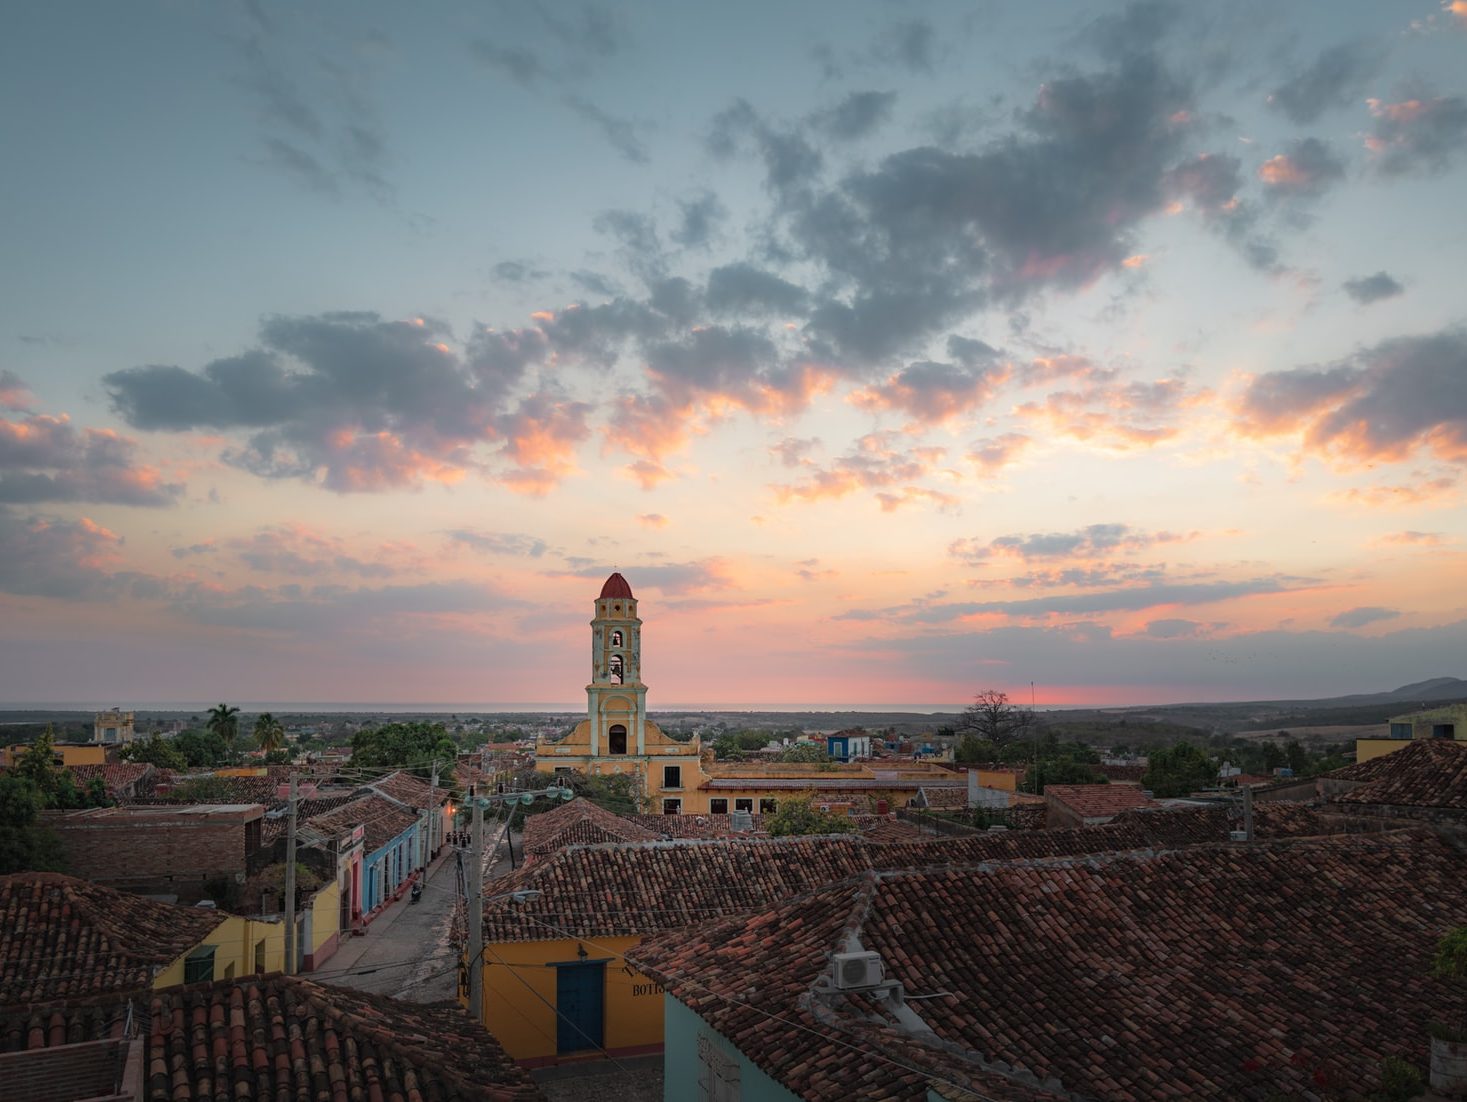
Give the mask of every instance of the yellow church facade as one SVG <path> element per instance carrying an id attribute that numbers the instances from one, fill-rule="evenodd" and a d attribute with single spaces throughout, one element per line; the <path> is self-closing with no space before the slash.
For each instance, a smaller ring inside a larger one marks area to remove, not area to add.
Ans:
<path id="1" fill-rule="evenodd" d="M 631 775 L 647 810 L 664 814 L 721 814 L 736 811 L 766 814 L 774 811 L 781 797 L 811 796 L 823 803 L 846 804 L 862 810 L 881 801 L 900 807 L 921 787 L 966 784 L 962 776 L 927 762 L 784 764 L 715 763 L 712 750 L 704 750 L 698 735 L 684 743 L 666 736 L 646 714 L 647 687 L 641 678 L 641 621 L 631 586 L 619 572 L 610 575 L 595 602 L 592 622 L 591 678 L 587 686 L 587 717 L 562 741 L 537 740 L 536 768 L 541 771 L 572 770 L 591 775 Z"/>

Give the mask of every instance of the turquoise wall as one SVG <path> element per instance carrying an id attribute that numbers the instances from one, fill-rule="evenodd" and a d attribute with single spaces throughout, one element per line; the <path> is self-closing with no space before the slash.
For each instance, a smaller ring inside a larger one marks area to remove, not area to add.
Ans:
<path id="1" fill-rule="evenodd" d="M 664 1102 L 684 1102 L 697 1096 L 700 1066 L 698 1051 L 699 1038 L 703 1038 L 739 1065 L 740 1102 L 800 1102 L 799 1098 L 755 1066 L 731 1042 L 709 1026 L 693 1011 L 670 994 L 664 997 Z"/>

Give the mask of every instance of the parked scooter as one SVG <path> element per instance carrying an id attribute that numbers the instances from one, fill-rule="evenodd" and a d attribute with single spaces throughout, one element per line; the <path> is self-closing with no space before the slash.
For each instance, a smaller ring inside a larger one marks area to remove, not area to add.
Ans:
<path id="1" fill-rule="evenodd" d="M 416 881 L 412 886 L 410 896 L 410 903 L 415 904 L 419 902 L 422 894 L 423 889 L 421 881 Z"/>

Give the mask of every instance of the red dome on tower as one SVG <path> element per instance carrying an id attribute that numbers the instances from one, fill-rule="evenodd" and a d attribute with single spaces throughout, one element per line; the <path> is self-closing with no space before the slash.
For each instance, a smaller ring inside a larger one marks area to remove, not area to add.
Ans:
<path id="1" fill-rule="evenodd" d="M 606 581 L 601 590 L 599 599 L 613 598 L 624 599 L 634 599 L 632 591 L 626 579 L 618 572 L 613 572 Z"/>

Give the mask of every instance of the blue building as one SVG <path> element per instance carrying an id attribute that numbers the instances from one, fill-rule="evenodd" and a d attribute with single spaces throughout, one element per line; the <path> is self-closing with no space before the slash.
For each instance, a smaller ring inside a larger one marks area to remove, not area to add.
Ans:
<path id="1" fill-rule="evenodd" d="M 857 729 L 839 732 L 826 736 L 826 752 L 831 759 L 844 762 L 871 757 L 872 737 L 865 731 Z"/>

